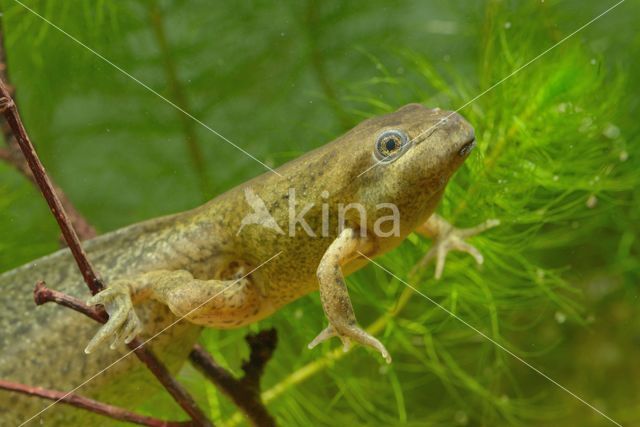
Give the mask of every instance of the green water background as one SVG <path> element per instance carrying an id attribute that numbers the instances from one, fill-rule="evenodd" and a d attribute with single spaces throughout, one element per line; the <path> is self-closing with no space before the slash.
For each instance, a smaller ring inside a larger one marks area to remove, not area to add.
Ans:
<path id="1" fill-rule="evenodd" d="M 384 266 L 621 424 L 640 425 L 640 311 L 639 307 L 640 131 L 638 95 L 640 68 L 639 2 L 628 0 L 461 110 L 476 128 L 479 147 L 450 185 L 439 212 L 462 227 L 493 217 L 501 218 L 503 226 L 473 240 L 487 257 L 479 270 L 468 256 L 452 254 L 441 282 L 432 280 L 432 269 L 412 277 L 408 273 L 430 242 L 414 237 L 381 261 Z M 367 117 L 391 111 L 410 101 L 456 110 L 616 3 L 607 1 L 517 1 L 221 2 L 177 1 L 113 1 L 25 2 L 45 17 L 264 162 L 275 167 L 330 140 Z M 372 325 L 394 356 L 394 364 L 385 367 L 374 353 L 359 348 L 344 356 L 335 341 L 308 352 L 305 345 L 325 324 L 317 294 L 305 297 L 251 330 L 274 325 L 282 338 L 262 383 L 269 409 L 282 425 L 467 425 L 596 426 L 613 424 L 591 409 L 373 265 L 348 279 L 357 316 L 363 325 Z M 25 124 L 49 172 L 100 233 L 137 221 L 197 206 L 219 193 L 263 172 L 264 168 L 14 2 L 1 1 L 10 75 Z M 29 182 L 5 164 L 0 164 L 0 272 L 57 249 L 59 232 L 42 199 Z M 232 406 L 188 366 L 180 376 L 217 423 L 228 426 L 242 421 Z M 243 330 L 228 332 L 207 331 L 202 340 L 218 361 L 238 373 L 246 351 Z M 141 410 L 157 416 L 182 417 L 167 396 L 157 395 Z"/>

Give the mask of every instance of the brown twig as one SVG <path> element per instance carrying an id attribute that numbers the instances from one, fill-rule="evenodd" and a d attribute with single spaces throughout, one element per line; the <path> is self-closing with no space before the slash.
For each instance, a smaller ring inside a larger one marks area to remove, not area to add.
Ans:
<path id="1" fill-rule="evenodd" d="M 2 28 L 0 23 L 0 112 L 7 121 L 1 127 L 8 147 L 0 150 L 0 159 L 12 165 L 37 185 L 43 194 L 57 222 L 87 285 L 93 295 L 105 288 L 86 255 L 79 241 L 95 236 L 95 230 L 74 207 L 59 187 L 52 183 L 39 159 L 22 123 L 13 98 L 13 87 L 6 85 L 6 64 Z M 136 339 L 127 345 L 156 377 L 177 402 L 193 420 L 186 422 L 169 422 L 141 415 L 77 395 L 14 383 L 0 380 L 0 388 L 65 403 L 116 419 L 151 426 L 214 426 L 200 410 L 193 399 L 149 349 L 143 347 L 145 343 Z M 246 338 L 251 348 L 250 359 L 242 365 L 245 375 L 239 380 L 217 364 L 200 346 L 196 345 L 190 357 L 215 384 L 237 404 L 255 426 L 275 426 L 275 422 L 264 406 L 260 398 L 260 379 L 265 365 L 272 355 L 277 341 L 276 331 L 272 329 Z M 34 299 L 37 305 L 53 302 L 81 313 L 100 323 L 107 323 L 108 315 L 103 309 L 89 306 L 80 300 L 60 292 L 47 288 L 44 282 L 39 281 L 34 291 Z M 152 16 L 160 43 L 167 63 L 168 49 L 159 11 L 153 8 Z M 196 164 L 202 161 L 195 138 L 195 133 L 190 123 L 185 126 L 187 141 Z M 179 103 L 184 104 L 175 71 L 170 63 L 167 72 Z M 203 190 L 207 190 L 206 175 L 200 174 Z M 24 155 L 24 159 L 18 155 L 18 146 Z"/>
<path id="2" fill-rule="evenodd" d="M 0 125 L 0 128 L 7 147 L 0 150 L 0 160 L 4 161 L 12 166 L 35 185 L 37 185 L 35 178 L 28 165 L 25 159 L 21 154 L 15 136 L 11 127 L 7 122 L 3 121 Z M 96 231 L 71 202 L 59 186 L 52 181 L 53 187 L 73 226 L 81 240 L 86 240 L 96 236 Z M 7 68 L 6 52 L 4 42 L 4 34 L 2 27 L 2 22 L 0 19 L 0 78 L 6 85 L 6 89 L 12 100 L 15 96 L 15 91 L 13 86 L 9 84 Z"/>
<path id="3" fill-rule="evenodd" d="M 55 192 L 43 165 L 40 161 L 22 123 L 15 104 L 4 82 L 0 80 L 0 111 L 4 116 L 12 130 L 27 162 L 37 184 L 44 196 L 52 213 L 56 220 L 85 281 L 94 295 L 104 288 L 102 282 L 97 276 L 80 243 L 79 239 L 70 222 L 60 201 Z"/>
<path id="4" fill-rule="evenodd" d="M 6 85 L 0 79 L 0 110 L 9 124 L 24 155 L 37 183 L 47 202 L 56 220 L 80 270 L 82 275 L 90 290 L 94 295 L 104 288 L 103 284 L 86 255 L 58 197 L 55 192 L 43 166 L 39 159 L 22 123 L 16 106 Z M 194 400 L 187 392 L 170 374 L 164 365 L 138 340 L 133 340 L 129 345 L 143 363 L 148 367 L 181 407 L 188 413 L 196 424 L 202 426 L 212 426 L 212 424 L 197 406 Z"/>
<path id="5" fill-rule="evenodd" d="M 193 399 L 183 387 L 177 382 L 166 368 L 156 357 L 150 350 L 143 346 L 146 344 L 138 339 L 135 339 L 127 345 L 156 377 L 179 405 L 189 414 L 197 425 L 202 426 L 212 426 L 212 424 L 203 414 Z M 41 305 L 49 302 L 53 302 L 81 313 L 100 323 L 106 323 L 108 316 L 104 310 L 89 306 L 82 301 L 76 298 L 54 290 L 47 288 L 43 281 L 39 281 L 36 285 L 34 292 L 34 298 L 36 305 Z"/>
<path id="6" fill-rule="evenodd" d="M 266 364 L 270 359 L 276 346 L 277 340 L 277 334 L 275 329 L 268 329 L 254 335 L 250 334 L 246 338 L 250 348 L 250 358 L 241 365 L 245 375 L 239 379 L 235 378 L 231 373 L 218 364 L 200 345 L 196 345 L 189 356 L 194 366 L 215 384 L 225 395 L 231 399 L 255 427 L 271 427 L 276 425 L 275 421 L 262 402 L 260 395 L 260 379 Z"/>
<path id="7" fill-rule="evenodd" d="M 36 305 L 42 305 L 49 302 L 53 302 L 81 313 L 100 323 L 106 323 L 108 319 L 108 314 L 102 309 L 92 306 L 88 306 L 82 301 L 74 297 L 70 296 L 58 291 L 47 288 L 44 281 L 38 281 L 34 290 L 34 300 Z"/>
<path id="8" fill-rule="evenodd" d="M 192 425 L 191 421 L 183 422 L 172 422 L 142 415 L 117 407 L 77 395 L 38 387 L 34 387 L 3 380 L 0 379 L 0 389 L 24 394 L 30 396 L 34 396 L 66 404 L 83 409 L 118 420 L 145 426 L 156 427 L 184 427 Z"/>

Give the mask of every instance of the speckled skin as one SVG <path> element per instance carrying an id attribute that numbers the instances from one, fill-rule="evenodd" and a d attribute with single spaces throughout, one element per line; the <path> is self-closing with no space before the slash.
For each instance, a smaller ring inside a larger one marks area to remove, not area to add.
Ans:
<path id="1" fill-rule="evenodd" d="M 366 120 L 339 138 L 277 169 L 282 176 L 269 172 L 227 192 L 194 210 L 137 224 L 87 242 L 87 252 L 109 287 L 97 301 L 109 304 L 111 319 L 102 334 L 105 339 L 131 325 L 133 312 L 138 315 L 143 337 L 151 335 L 176 319 L 175 315 L 187 315 L 188 322 L 181 322 L 153 340 L 154 350 L 176 370 L 185 359 L 202 325 L 228 329 L 256 322 L 319 287 L 330 325 L 318 340 L 337 335 L 382 349 L 360 333 L 342 277 L 364 266 L 368 262 L 358 251 L 372 258 L 389 251 L 431 216 L 451 175 L 464 161 L 473 138 L 473 128 L 455 112 L 444 122 L 438 123 L 450 113 L 412 103 L 391 114 Z M 121 344 L 115 352 L 102 343 L 93 341 L 95 350 L 88 356 L 81 351 L 98 326 L 78 314 L 51 304 L 34 309 L 30 293 L 37 279 L 44 279 L 51 287 L 81 297 L 87 293 L 66 249 L 0 276 L 4 309 L 0 314 L 0 377 L 61 390 L 71 389 L 107 365 L 125 350 Z M 141 392 L 153 383 L 130 356 L 78 391 L 89 396 L 101 389 L 101 398 L 130 407 L 149 394 Z M 391 129 L 403 130 L 413 140 L 410 148 L 394 162 L 375 166 L 374 145 L 379 133 Z M 24 421 L 47 403 L 0 392 L 0 424 Z M 242 218 L 253 211 L 244 197 L 247 186 L 260 197 L 285 234 L 257 225 L 247 225 L 239 232 Z M 390 212 L 377 209 L 378 203 L 394 203 L 400 211 L 400 234 L 392 237 L 378 237 L 373 232 L 375 220 Z M 299 226 L 293 235 L 288 234 L 290 189 L 294 188 L 297 206 L 314 205 L 303 217 L 317 236 L 311 237 Z M 338 206 L 359 202 L 367 211 L 367 223 L 362 225 L 356 209 L 347 212 L 345 230 L 338 229 Z M 59 404 L 39 417 L 55 426 L 63 416 L 78 416 L 79 411 L 61 411 Z M 328 234 L 322 237 L 322 205 L 328 206 Z M 124 322 L 112 323 L 124 314 Z M 369 231 L 364 238 L 361 225 Z M 80 422 L 69 418 L 65 424 Z M 277 254 L 274 259 L 250 272 Z"/>

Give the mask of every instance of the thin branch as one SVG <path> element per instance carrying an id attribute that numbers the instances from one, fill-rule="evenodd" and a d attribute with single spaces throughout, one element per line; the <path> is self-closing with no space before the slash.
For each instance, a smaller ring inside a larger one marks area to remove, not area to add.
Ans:
<path id="1" fill-rule="evenodd" d="M 183 422 L 172 422 L 142 415 L 117 407 L 74 394 L 68 394 L 64 392 L 29 386 L 0 379 L 0 389 L 55 401 L 61 403 L 67 404 L 74 407 L 83 409 L 118 420 L 145 426 L 156 427 L 184 427 L 192 425 L 191 421 Z"/>
<path id="2" fill-rule="evenodd" d="M 152 372 L 178 404 L 189 414 L 198 426 L 214 426 L 204 415 L 198 407 L 195 401 L 157 358 L 150 349 L 144 347 L 145 343 L 136 338 L 128 344 L 128 348 L 133 351 L 136 355 L 147 367 Z M 34 298 L 36 305 L 41 305 L 49 302 L 53 302 L 81 313 L 94 320 L 100 323 L 106 323 L 108 316 L 104 310 L 89 306 L 82 301 L 76 298 L 54 290 L 47 288 L 43 281 L 39 281 L 36 285 L 34 292 Z"/>
<path id="3" fill-rule="evenodd" d="M 6 149 L 0 149 L 0 160 L 4 161 L 12 166 L 34 184 L 37 184 L 36 180 L 23 156 L 20 153 L 16 139 L 12 129 L 5 121 L 1 121 L 0 128 L 7 147 Z M 80 239 L 85 240 L 92 238 L 96 236 L 96 231 L 71 202 L 59 186 L 52 181 L 53 187 L 68 215 Z M 7 70 L 7 61 L 4 40 L 4 34 L 2 26 L 2 20 L 0 20 L 0 80 L 5 82 L 8 93 L 11 98 L 15 98 L 15 89 L 9 82 Z"/>
<path id="4" fill-rule="evenodd" d="M 185 94 L 176 69 L 175 63 L 171 55 L 170 48 L 166 33 L 164 19 L 162 12 L 156 1 L 150 4 L 149 13 L 152 27 L 155 38 L 161 53 L 165 74 L 172 99 L 180 108 L 186 111 L 190 111 L 187 98 Z M 207 175 L 207 171 L 202 151 L 197 139 L 197 135 L 194 125 L 194 121 L 178 111 L 178 117 L 182 124 L 184 135 L 184 140 L 204 197 L 210 196 L 210 187 Z"/>
<path id="5" fill-rule="evenodd" d="M 34 178 L 45 198 L 53 215 L 57 222 L 78 266 L 83 277 L 89 288 L 94 295 L 104 288 L 102 281 L 98 278 L 80 243 L 79 239 L 65 212 L 65 210 L 56 194 L 43 166 L 39 159 L 22 123 L 15 104 L 10 95 L 8 87 L 0 79 L 0 111 L 4 116 L 11 128 L 33 174 Z"/>
<path id="6" fill-rule="evenodd" d="M 108 319 L 108 315 L 104 309 L 93 306 L 89 306 L 79 299 L 65 294 L 61 292 L 47 288 L 44 281 L 38 281 L 34 291 L 34 300 L 36 305 L 42 305 L 49 302 L 54 302 L 60 305 L 81 313 L 102 324 L 106 323 Z"/>
<path id="7" fill-rule="evenodd" d="M 94 295 L 104 288 L 103 284 L 86 255 L 58 197 L 55 192 L 43 166 L 39 159 L 22 123 L 15 103 L 11 97 L 7 87 L 0 79 L 0 110 L 9 124 L 26 159 L 37 183 L 47 202 L 57 222 L 87 285 Z M 171 375 L 166 368 L 143 343 L 136 339 L 129 344 L 129 348 L 134 350 L 139 359 L 147 366 L 181 407 L 188 413 L 196 424 L 202 426 L 212 426 L 212 424 L 198 407 L 193 399 L 187 392 Z"/>
<path id="8" fill-rule="evenodd" d="M 275 329 L 268 329 L 255 335 L 249 334 L 246 339 L 250 347 L 250 358 L 242 364 L 244 375 L 241 379 L 237 379 L 228 371 L 218 364 L 200 345 L 196 345 L 189 356 L 194 366 L 215 384 L 245 415 L 254 427 L 271 427 L 276 425 L 273 417 L 269 414 L 260 397 L 260 380 L 266 364 L 271 358 L 277 342 L 277 334 Z"/>

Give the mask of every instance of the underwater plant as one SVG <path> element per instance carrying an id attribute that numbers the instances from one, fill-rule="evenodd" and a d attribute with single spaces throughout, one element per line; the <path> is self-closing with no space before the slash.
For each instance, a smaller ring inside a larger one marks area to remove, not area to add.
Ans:
<path id="1" fill-rule="evenodd" d="M 638 304 L 640 204 L 640 127 L 637 101 L 640 41 L 631 24 L 640 7 L 628 1 L 564 42 L 564 38 L 615 3 L 591 2 L 408 2 L 326 3 L 311 1 L 262 5 L 169 1 L 149 3 L 106 1 L 32 5 L 47 18 L 273 167 L 327 142 L 364 119 L 412 102 L 459 112 L 476 127 L 477 149 L 448 186 L 438 212 L 460 228 L 498 217 L 502 225 L 472 239 L 486 259 L 480 269 L 467 255 L 450 255 L 442 279 L 435 281 L 433 268 L 414 268 L 430 245 L 417 235 L 347 280 L 360 323 L 385 342 L 395 361 L 385 366 L 360 347 L 346 353 L 333 341 L 311 352 L 304 348 L 326 322 L 317 293 L 304 298 L 257 325 L 234 331 L 206 330 L 200 342 L 222 365 L 237 373 L 247 352 L 244 335 L 273 326 L 282 336 L 262 380 L 262 399 L 281 425 L 605 425 L 610 422 L 593 408 L 625 426 L 640 421 L 633 392 L 638 389 Z M 190 208 L 262 172 L 262 168 L 100 59 L 10 0 L 2 3 L 9 71 L 27 127 L 53 177 L 92 225 L 103 232 L 143 219 Z M 0 162 L 0 272 L 57 249 L 59 232 L 33 186 L 12 168 Z M 242 424 L 238 411 L 188 364 L 179 376 L 218 425 Z M 151 415 L 176 418 L 182 413 L 161 391 L 138 410 Z"/>

